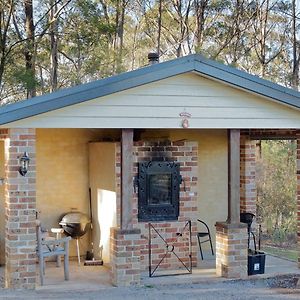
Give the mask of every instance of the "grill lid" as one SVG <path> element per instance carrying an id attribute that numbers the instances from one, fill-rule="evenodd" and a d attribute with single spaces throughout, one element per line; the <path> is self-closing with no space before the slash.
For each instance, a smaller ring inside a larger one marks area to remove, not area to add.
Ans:
<path id="1" fill-rule="evenodd" d="M 60 225 L 73 224 L 82 224 L 83 227 L 87 226 L 85 225 L 91 222 L 90 221 L 88 217 L 88 216 L 80 212 L 73 212 L 65 215 L 62 219 L 60 223 Z"/>
<path id="2" fill-rule="evenodd" d="M 67 214 L 66 214 L 59 223 L 62 226 L 66 233 L 75 238 L 79 237 L 85 234 L 89 227 L 88 225 L 90 224 L 90 220 L 87 215 L 84 214 L 80 212 L 72 212 Z"/>

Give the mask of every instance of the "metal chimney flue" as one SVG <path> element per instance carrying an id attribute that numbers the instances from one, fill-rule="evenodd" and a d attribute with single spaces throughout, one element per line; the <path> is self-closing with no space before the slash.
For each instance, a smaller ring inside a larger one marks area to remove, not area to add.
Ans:
<path id="1" fill-rule="evenodd" d="M 158 53 L 157 53 L 152 52 L 148 54 L 149 65 L 151 65 L 159 63 L 159 57 Z"/>

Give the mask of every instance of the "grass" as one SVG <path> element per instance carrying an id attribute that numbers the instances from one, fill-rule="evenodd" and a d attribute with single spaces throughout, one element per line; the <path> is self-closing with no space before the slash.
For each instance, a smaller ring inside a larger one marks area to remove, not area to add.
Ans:
<path id="1" fill-rule="evenodd" d="M 298 251 L 294 249 L 288 249 L 275 247 L 269 246 L 265 246 L 261 249 L 264 251 L 269 254 L 280 257 L 288 259 L 294 261 L 298 262 Z"/>

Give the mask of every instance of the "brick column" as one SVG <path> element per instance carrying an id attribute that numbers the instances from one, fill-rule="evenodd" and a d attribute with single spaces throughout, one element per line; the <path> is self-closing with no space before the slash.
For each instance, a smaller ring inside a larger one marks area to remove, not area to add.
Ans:
<path id="1" fill-rule="evenodd" d="M 230 278 L 243 278 L 247 277 L 247 261 L 248 257 L 247 248 L 247 229 L 246 224 L 238 223 L 240 224 L 231 224 L 218 222 L 216 225 L 216 274 L 223 277 Z"/>
<path id="2" fill-rule="evenodd" d="M 35 155 L 35 129 L 10 129 L 8 132 L 8 137 L 5 141 L 5 170 L 7 180 L 5 186 L 5 209 L 6 221 L 5 244 L 6 253 L 5 286 L 8 288 L 35 288 L 36 276 L 36 227 L 35 223 L 36 203 L 36 189 L 35 184 L 36 180 Z M 25 176 L 21 176 L 18 171 L 19 167 L 19 158 L 25 151 L 28 152 L 30 160 L 29 172 Z"/>
<path id="3" fill-rule="evenodd" d="M 298 242 L 298 247 L 299 251 L 298 256 L 298 266 L 300 269 L 300 130 L 297 130 L 296 134 L 297 140 L 297 214 L 298 218 L 297 222 L 298 224 L 297 228 Z"/>
<path id="4" fill-rule="evenodd" d="M 250 212 L 256 214 L 256 184 L 255 179 L 256 169 L 255 171 L 256 163 L 256 144 L 255 140 L 251 140 L 249 135 L 245 132 L 241 131 L 240 150 L 240 206 L 241 212 Z"/>
<path id="5" fill-rule="evenodd" d="M 139 229 L 134 229 L 124 230 L 117 228 L 111 228 L 111 243 L 110 247 L 111 259 L 110 261 L 111 265 L 111 276 L 112 284 L 116 286 L 121 286 L 140 285 L 140 246 L 139 242 L 141 233 Z"/>

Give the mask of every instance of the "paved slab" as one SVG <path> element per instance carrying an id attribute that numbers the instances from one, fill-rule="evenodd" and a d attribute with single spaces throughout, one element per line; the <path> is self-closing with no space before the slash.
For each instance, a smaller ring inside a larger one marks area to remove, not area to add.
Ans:
<path id="1" fill-rule="evenodd" d="M 245 300 L 264 299 L 300 299 L 300 289 L 296 287 L 296 281 L 292 279 L 300 277 L 300 270 L 295 262 L 290 261 L 269 256 L 267 256 L 266 269 L 266 274 L 260 275 L 250 276 L 248 280 L 232 280 L 216 277 L 214 265 L 214 260 L 209 260 L 203 261 L 199 268 L 193 269 L 193 274 L 174 276 L 155 277 L 149 278 L 147 273 L 143 274 L 141 287 L 118 288 L 112 287 L 110 283 L 108 268 L 100 266 L 78 266 L 75 262 L 71 262 L 70 271 L 70 281 L 64 281 L 63 268 L 56 268 L 54 263 L 48 263 L 46 270 L 45 285 L 32 291 L 0 289 L 0 299 L 116 299 L 129 300 L 158 299 L 170 300 L 185 299 L 220 299 L 224 300 L 241 299 Z M 287 278 L 294 284 L 286 286 Z M 0 268 L 0 278 L 3 278 L 3 268 Z M 280 283 L 284 283 L 284 288 L 280 287 Z M 283 274 L 295 274 L 294 277 L 290 275 Z"/>

